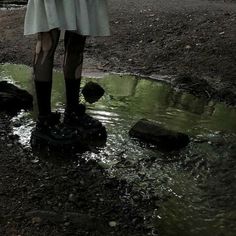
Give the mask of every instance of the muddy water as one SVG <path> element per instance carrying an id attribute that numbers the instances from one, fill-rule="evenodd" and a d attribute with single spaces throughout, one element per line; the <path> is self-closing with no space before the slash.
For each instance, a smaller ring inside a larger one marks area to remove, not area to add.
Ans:
<path id="1" fill-rule="evenodd" d="M 154 203 L 143 212 L 148 226 L 153 227 L 153 235 L 235 235 L 236 231 L 235 223 L 236 217 L 236 190 L 235 186 L 236 174 L 234 169 L 236 162 L 234 145 L 236 130 L 236 110 L 219 103 L 205 101 L 186 93 L 178 93 L 167 84 L 147 79 L 143 79 L 133 76 L 106 75 L 98 79 L 86 78 L 83 83 L 92 80 L 102 85 L 106 92 L 105 96 L 94 105 L 87 104 L 88 113 L 102 121 L 108 132 L 108 138 L 106 146 L 94 152 L 89 151 L 80 156 L 85 159 L 95 159 L 112 176 L 127 180 L 134 185 L 134 191 L 145 201 Z M 156 121 L 162 126 L 189 134 L 193 138 L 189 147 L 178 153 L 164 154 L 153 148 L 148 148 L 133 140 L 128 137 L 128 132 L 131 126 L 141 118 L 148 118 Z M 8 80 L 17 84 L 33 93 L 31 79 L 31 68 L 19 65 L 1 65 L 0 70 L 0 78 Z M 15 133 L 19 135 L 22 143 L 25 147 L 29 147 L 30 132 L 35 123 L 34 114 L 22 112 L 13 119 Z M 63 112 L 64 102 L 64 84 L 61 72 L 54 72 L 53 96 L 52 100 L 53 108 Z M 135 206 L 135 196 L 126 196 L 132 202 Z"/>

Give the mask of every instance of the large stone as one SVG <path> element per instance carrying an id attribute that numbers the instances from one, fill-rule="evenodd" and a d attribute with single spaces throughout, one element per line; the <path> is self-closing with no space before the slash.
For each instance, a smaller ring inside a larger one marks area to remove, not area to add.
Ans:
<path id="1" fill-rule="evenodd" d="M 3 111 L 11 114 L 15 114 L 22 109 L 28 110 L 33 108 L 33 97 L 25 90 L 19 88 L 14 85 L 9 83 L 6 81 L 0 81 L 0 111 Z"/>
<path id="2" fill-rule="evenodd" d="M 147 143 L 154 144 L 161 151 L 171 151 L 180 149 L 188 145 L 188 144 L 190 140 L 188 136 L 188 135 L 170 130 L 164 128 L 157 124 L 156 122 L 145 119 L 141 119 L 133 126 L 129 132 L 129 135 Z"/>
<path id="3" fill-rule="evenodd" d="M 92 104 L 93 103 L 97 101 L 103 96 L 105 92 L 103 88 L 98 84 L 93 82 L 88 82 L 84 87 L 82 90 L 82 93 L 86 101 Z"/>

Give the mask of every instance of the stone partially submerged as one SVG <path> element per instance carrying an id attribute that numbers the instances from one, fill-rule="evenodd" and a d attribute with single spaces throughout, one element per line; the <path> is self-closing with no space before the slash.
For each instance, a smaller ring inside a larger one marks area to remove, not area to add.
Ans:
<path id="1" fill-rule="evenodd" d="M 31 94 L 30 94 L 25 90 L 19 88 L 14 85 L 9 83 L 6 81 L 0 81 L 0 111 L 6 112 L 11 114 L 15 114 L 22 109 L 28 110 L 33 108 L 33 98 Z"/>
<path id="2" fill-rule="evenodd" d="M 156 122 L 145 119 L 141 119 L 133 126 L 129 132 L 129 135 L 132 137 L 137 138 L 142 141 L 148 143 L 156 145 L 157 148 L 161 151 L 171 151 L 180 149 L 186 146 L 187 146 L 190 141 L 188 135 L 170 130 L 164 128 L 157 124 Z"/>
<path id="3" fill-rule="evenodd" d="M 82 93 L 86 101 L 90 103 L 91 104 L 96 102 L 103 96 L 105 92 L 103 88 L 98 84 L 93 82 L 88 82 L 84 87 L 82 90 Z"/>

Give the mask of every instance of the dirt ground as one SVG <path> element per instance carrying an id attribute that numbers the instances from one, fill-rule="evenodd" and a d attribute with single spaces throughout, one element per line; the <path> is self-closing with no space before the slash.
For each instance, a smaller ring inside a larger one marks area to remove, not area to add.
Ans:
<path id="1" fill-rule="evenodd" d="M 193 93 L 226 102 L 232 105 L 236 105 L 236 84 L 235 80 L 236 72 L 236 4 L 230 1 L 162 0 L 109 0 L 110 17 L 112 36 L 104 38 L 89 38 L 86 47 L 84 68 L 89 71 L 100 70 L 104 71 L 136 73 L 148 76 L 163 75 L 168 75 L 173 85 Z M 138 193 L 132 192 L 132 187 L 125 182 L 108 177 L 104 171 L 94 161 L 86 162 L 81 161 L 80 165 L 73 159 L 64 160 L 59 157 L 41 160 L 39 166 L 34 155 L 21 147 L 12 133 L 9 118 L 1 113 L 0 122 L 0 155 L 1 159 L 0 170 L 0 235 L 20 235 L 24 236 L 51 235 L 149 235 L 150 231 L 144 221 L 142 214 L 155 204 L 155 198 L 147 202 L 140 201 Z M 23 37 L 24 9 L 8 11 L 0 11 L 0 63 L 10 62 L 31 65 L 35 41 L 35 37 Z M 63 42 L 61 41 L 56 55 L 55 66 L 61 68 L 63 57 Z M 127 195 L 133 196 L 128 200 Z"/>
<path id="2" fill-rule="evenodd" d="M 207 85 L 205 81 L 215 90 L 211 97 L 216 97 L 231 104 L 235 104 L 235 81 L 236 69 L 235 65 L 236 45 L 235 37 L 236 33 L 236 4 L 231 1 L 183 0 L 171 0 L 167 1 L 163 0 L 118 0 L 120 1 L 110 0 L 109 5 L 111 27 L 112 33 L 111 37 L 89 39 L 87 43 L 84 68 L 90 70 L 101 70 L 117 72 L 139 73 L 145 75 L 156 75 L 161 74 L 175 76 L 184 75 L 191 78 L 183 83 L 192 84 L 197 84 L 203 91 Z M 23 28 L 24 14 L 25 10 L 19 10 L 15 11 L 0 11 L 1 32 L 0 37 L 0 63 L 8 62 L 17 63 L 31 64 L 35 41 L 35 37 L 23 37 Z M 55 66 L 60 68 L 63 60 L 63 42 L 61 42 L 56 57 Z M 183 86 L 186 90 L 192 86 Z"/>

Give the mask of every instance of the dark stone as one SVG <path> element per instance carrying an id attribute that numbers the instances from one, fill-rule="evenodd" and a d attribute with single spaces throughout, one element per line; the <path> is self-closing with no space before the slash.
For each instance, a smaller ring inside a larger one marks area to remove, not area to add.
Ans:
<path id="1" fill-rule="evenodd" d="M 0 111 L 6 112 L 13 115 L 15 114 L 22 109 L 28 110 L 33 108 L 33 97 L 25 90 L 19 88 L 14 85 L 9 83 L 6 81 L 0 81 Z"/>
<path id="2" fill-rule="evenodd" d="M 82 93 L 86 101 L 90 103 L 91 104 L 97 101 L 103 96 L 105 92 L 103 88 L 98 84 L 93 82 L 88 82 L 84 87 L 82 90 Z"/>
<path id="3" fill-rule="evenodd" d="M 157 148 L 161 151 L 171 151 L 180 149 L 186 146 L 187 146 L 190 141 L 188 135 L 170 130 L 164 129 L 166 128 L 161 127 L 155 122 L 149 120 L 143 119 L 142 119 L 136 123 L 131 129 L 128 134 L 132 137 L 138 138 L 142 141 L 152 144 L 156 145 Z"/>

